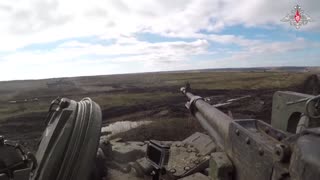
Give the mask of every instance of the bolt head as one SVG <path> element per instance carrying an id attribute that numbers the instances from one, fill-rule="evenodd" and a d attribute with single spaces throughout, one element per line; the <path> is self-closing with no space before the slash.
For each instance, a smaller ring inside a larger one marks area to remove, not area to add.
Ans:
<path id="1" fill-rule="evenodd" d="M 183 170 L 189 171 L 191 169 L 189 168 L 191 167 L 187 166 L 183 168 L 185 169 Z"/>
<path id="2" fill-rule="evenodd" d="M 236 129 L 235 132 L 238 137 L 240 134 L 240 133 L 239 129 Z"/>
<path id="3" fill-rule="evenodd" d="M 246 144 L 250 145 L 248 144 L 250 144 L 250 140 L 248 136 L 245 140 Z"/>
<path id="4" fill-rule="evenodd" d="M 283 157 L 284 153 L 283 155 L 284 151 L 283 149 L 280 145 L 276 145 L 276 146 L 274 150 L 275 158 L 276 156 L 278 160 L 281 161 Z"/>
<path id="5" fill-rule="evenodd" d="M 176 171 L 176 169 L 172 168 L 171 170 L 170 168 L 170 173 L 175 173 Z"/>
<path id="6" fill-rule="evenodd" d="M 260 156 L 263 156 L 264 154 L 264 150 L 261 148 L 259 148 L 258 151 Z"/>
<path id="7" fill-rule="evenodd" d="M 265 133 L 269 134 L 268 133 L 270 132 L 270 130 L 267 126 L 265 129 Z"/>
<path id="8" fill-rule="evenodd" d="M 283 162 L 287 162 L 290 158 L 291 152 L 290 148 L 283 144 L 277 144 L 274 149 L 274 158 L 278 161 Z"/>
<path id="9" fill-rule="evenodd" d="M 280 142 L 282 140 L 282 136 L 279 132 L 277 135 L 277 138 Z"/>

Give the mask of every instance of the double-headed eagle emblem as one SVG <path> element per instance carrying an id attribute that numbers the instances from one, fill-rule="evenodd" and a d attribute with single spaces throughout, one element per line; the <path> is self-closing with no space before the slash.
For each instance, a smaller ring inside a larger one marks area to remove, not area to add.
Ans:
<path id="1" fill-rule="evenodd" d="M 296 29 L 298 29 L 302 26 L 308 24 L 308 23 L 313 21 L 310 16 L 305 13 L 304 12 L 299 5 L 296 5 L 291 11 L 291 13 L 286 15 L 281 21 L 284 22 L 289 22 L 290 24 L 291 25 L 296 27 Z"/>

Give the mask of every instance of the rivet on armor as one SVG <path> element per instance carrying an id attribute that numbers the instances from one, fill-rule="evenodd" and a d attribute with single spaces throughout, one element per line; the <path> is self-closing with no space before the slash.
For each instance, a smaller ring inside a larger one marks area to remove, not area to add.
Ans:
<path id="1" fill-rule="evenodd" d="M 156 173 L 157 172 L 153 171 L 151 173 L 152 176 L 156 175 Z"/>
<path id="2" fill-rule="evenodd" d="M 277 138 L 280 142 L 282 140 L 282 136 L 279 132 L 277 135 Z"/>
<path id="3" fill-rule="evenodd" d="M 248 144 L 250 144 L 250 140 L 248 136 L 245 140 L 246 144 L 250 145 Z"/>
<path id="4" fill-rule="evenodd" d="M 187 147 L 188 145 L 184 143 L 182 145 L 183 147 Z"/>
<path id="5" fill-rule="evenodd" d="M 260 147 L 258 150 L 260 156 L 263 156 L 264 154 L 264 150 Z"/>
<path id="6" fill-rule="evenodd" d="M 274 158 L 278 161 L 282 162 L 286 162 L 290 160 L 291 151 L 290 148 L 282 144 L 277 144 L 274 149 Z"/>
<path id="7" fill-rule="evenodd" d="M 235 132 L 238 137 L 240 134 L 239 129 L 236 129 Z"/>

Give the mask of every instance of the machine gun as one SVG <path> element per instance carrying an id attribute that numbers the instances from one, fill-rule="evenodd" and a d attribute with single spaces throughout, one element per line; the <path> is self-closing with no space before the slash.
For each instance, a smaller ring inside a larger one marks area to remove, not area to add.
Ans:
<path id="1" fill-rule="evenodd" d="M 285 123 L 271 123 L 283 128 L 276 128 L 260 120 L 252 119 L 238 120 L 234 120 L 219 110 L 204 101 L 202 97 L 192 94 L 190 86 L 182 87 L 181 91 L 188 99 L 186 106 L 214 141 L 218 147 L 211 155 L 209 170 L 211 179 L 215 179 L 224 180 L 228 179 L 245 180 L 256 180 L 299 179 L 307 180 L 308 179 L 320 179 L 320 128 L 307 127 L 296 134 L 285 131 L 289 123 L 284 119 Z M 320 96 L 308 96 L 303 98 L 303 94 L 284 92 L 277 92 L 274 97 L 280 96 L 281 97 L 285 96 L 280 103 L 274 100 L 274 102 L 279 104 L 272 104 L 277 110 L 273 116 L 273 121 L 280 120 L 275 117 L 282 112 L 286 105 L 291 106 L 290 108 L 303 114 L 300 119 L 302 123 L 304 118 L 317 119 L 320 112 L 319 105 Z M 295 100 L 292 102 L 284 102 L 291 100 Z M 305 102 L 303 107 L 301 102 Z M 305 115 L 309 117 L 302 117 Z"/>

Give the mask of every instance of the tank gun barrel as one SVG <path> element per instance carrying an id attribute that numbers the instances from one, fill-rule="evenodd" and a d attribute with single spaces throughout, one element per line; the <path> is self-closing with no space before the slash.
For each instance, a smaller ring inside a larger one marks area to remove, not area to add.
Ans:
<path id="1" fill-rule="evenodd" d="M 191 114 L 198 120 L 201 125 L 209 134 L 223 150 L 226 144 L 229 128 L 230 123 L 232 122 L 232 118 L 208 103 L 201 97 L 195 95 L 190 92 L 190 87 L 187 83 L 186 87 L 183 87 L 180 89 L 183 94 L 187 97 L 189 101 L 186 103 L 186 107 L 190 110 Z"/>

